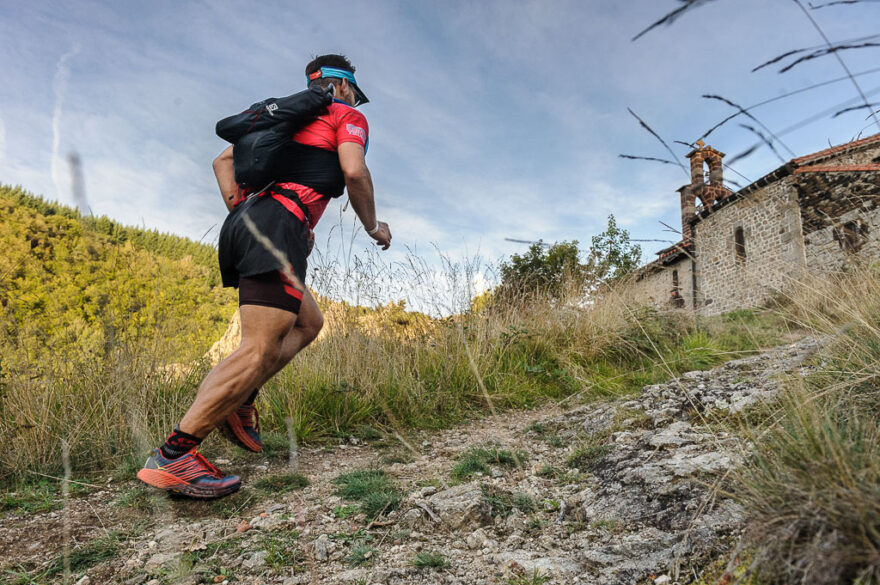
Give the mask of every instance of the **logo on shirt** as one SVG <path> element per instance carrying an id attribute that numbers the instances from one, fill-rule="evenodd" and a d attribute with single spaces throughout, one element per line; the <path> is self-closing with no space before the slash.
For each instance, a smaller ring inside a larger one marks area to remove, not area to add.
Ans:
<path id="1" fill-rule="evenodd" d="M 366 135 L 366 130 L 358 126 L 351 124 L 346 124 L 346 129 L 350 135 L 359 137 L 361 140 L 365 141 L 367 140 Z"/>
<path id="2" fill-rule="evenodd" d="M 267 111 L 270 115 L 274 115 L 274 112 L 280 107 L 275 103 L 271 103 L 266 105 L 266 109 Z"/>

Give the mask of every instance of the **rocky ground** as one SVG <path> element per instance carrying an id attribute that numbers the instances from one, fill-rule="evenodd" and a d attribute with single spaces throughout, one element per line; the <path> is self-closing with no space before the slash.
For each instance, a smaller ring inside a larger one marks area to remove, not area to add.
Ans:
<path id="1" fill-rule="evenodd" d="M 70 543 L 71 583 L 157 585 L 161 583 L 370 584 L 596 583 L 611 584 L 692 582 L 707 563 L 730 550 L 742 528 L 743 510 L 724 495 L 725 479 L 749 447 L 722 423 L 773 397 L 781 373 L 797 374 L 804 359 L 817 349 L 817 341 L 808 339 L 702 372 L 691 372 L 669 382 L 648 387 L 636 398 L 574 406 L 567 403 L 532 411 L 501 414 L 443 432 L 404 437 L 349 438 L 332 445 L 300 449 L 295 460 L 244 455 L 222 466 L 245 477 L 247 485 L 237 495 L 211 503 L 172 499 L 131 482 L 81 487 L 90 493 L 70 498 L 67 508 L 38 514 L 8 512 L 0 521 L 0 581 L 35 583 L 62 581 L 64 542 Z M 339 474 L 362 469 L 384 469 L 403 498 L 372 520 L 360 512 L 359 504 L 337 496 Z M 293 471 L 309 479 L 304 488 Z"/>

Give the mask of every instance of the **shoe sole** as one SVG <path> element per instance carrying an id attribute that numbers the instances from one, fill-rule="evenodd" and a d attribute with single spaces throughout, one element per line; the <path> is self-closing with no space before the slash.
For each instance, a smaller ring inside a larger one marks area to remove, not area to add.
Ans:
<path id="1" fill-rule="evenodd" d="M 241 433 L 248 438 L 248 442 L 241 438 L 235 428 L 228 421 L 224 421 L 218 428 L 221 434 L 228 440 L 240 447 L 248 451 L 255 453 L 260 453 L 262 450 L 262 446 L 253 442 L 241 426 L 238 427 Z"/>
<path id="2" fill-rule="evenodd" d="M 137 474 L 137 478 L 152 487 L 198 499 L 212 499 L 222 497 L 238 491 L 242 485 L 240 481 L 227 487 L 219 488 L 213 488 L 195 485 L 184 482 L 172 474 L 164 471 L 153 469 L 141 469 Z"/>

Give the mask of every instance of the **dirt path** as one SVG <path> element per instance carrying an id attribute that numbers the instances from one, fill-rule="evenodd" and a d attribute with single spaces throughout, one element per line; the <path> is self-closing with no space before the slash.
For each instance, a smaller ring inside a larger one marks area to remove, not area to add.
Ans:
<path id="1" fill-rule="evenodd" d="M 744 447 L 740 439 L 720 430 L 712 421 L 738 414 L 775 395 L 779 373 L 796 371 L 819 344 L 808 339 L 704 372 L 691 372 L 667 383 L 648 387 L 634 399 L 506 413 L 442 432 L 409 436 L 408 447 L 390 435 L 370 442 L 352 438 L 334 445 L 299 450 L 296 472 L 308 478 L 309 486 L 300 489 L 292 483 L 288 458 L 244 455 L 222 467 L 245 477 L 245 488 L 234 496 L 212 503 L 172 499 L 129 482 L 89 488 L 89 495 L 71 498 L 66 509 L 38 514 L 10 514 L 0 519 L 0 583 L 62 582 L 61 560 L 65 541 L 72 543 L 70 582 L 145 584 L 182 583 L 329 584 L 649 583 L 652 575 L 688 583 L 709 561 L 729 549 L 742 524 L 743 510 L 711 489 L 740 461 Z M 391 505 L 371 523 L 355 503 L 335 496 L 339 474 L 368 468 L 385 470 L 404 497 L 393 511 Z M 470 475 L 453 471 L 467 452 L 482 470 Z M 69 520 L 69 540 L 65 538 L 65 515 Z"/>

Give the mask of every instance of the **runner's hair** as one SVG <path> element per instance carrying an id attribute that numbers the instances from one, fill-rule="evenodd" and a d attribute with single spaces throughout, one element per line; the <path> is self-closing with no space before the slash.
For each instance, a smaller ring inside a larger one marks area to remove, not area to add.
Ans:
<path id="1" fill-rule="evenodd" d="M 330 67 L 347 70 L 355 73 L 355 68 L 351 63 L 348 58 L 343 55 L 335 54 L 328 54 L 315 57 L 312 61 L 307 64 L 305 71 L 307 76 L 325 66 Z M 324 89 L 335 79 L 333 78 L 320 78 L 310 82 L 308 87 L 319 86 Z"/>

